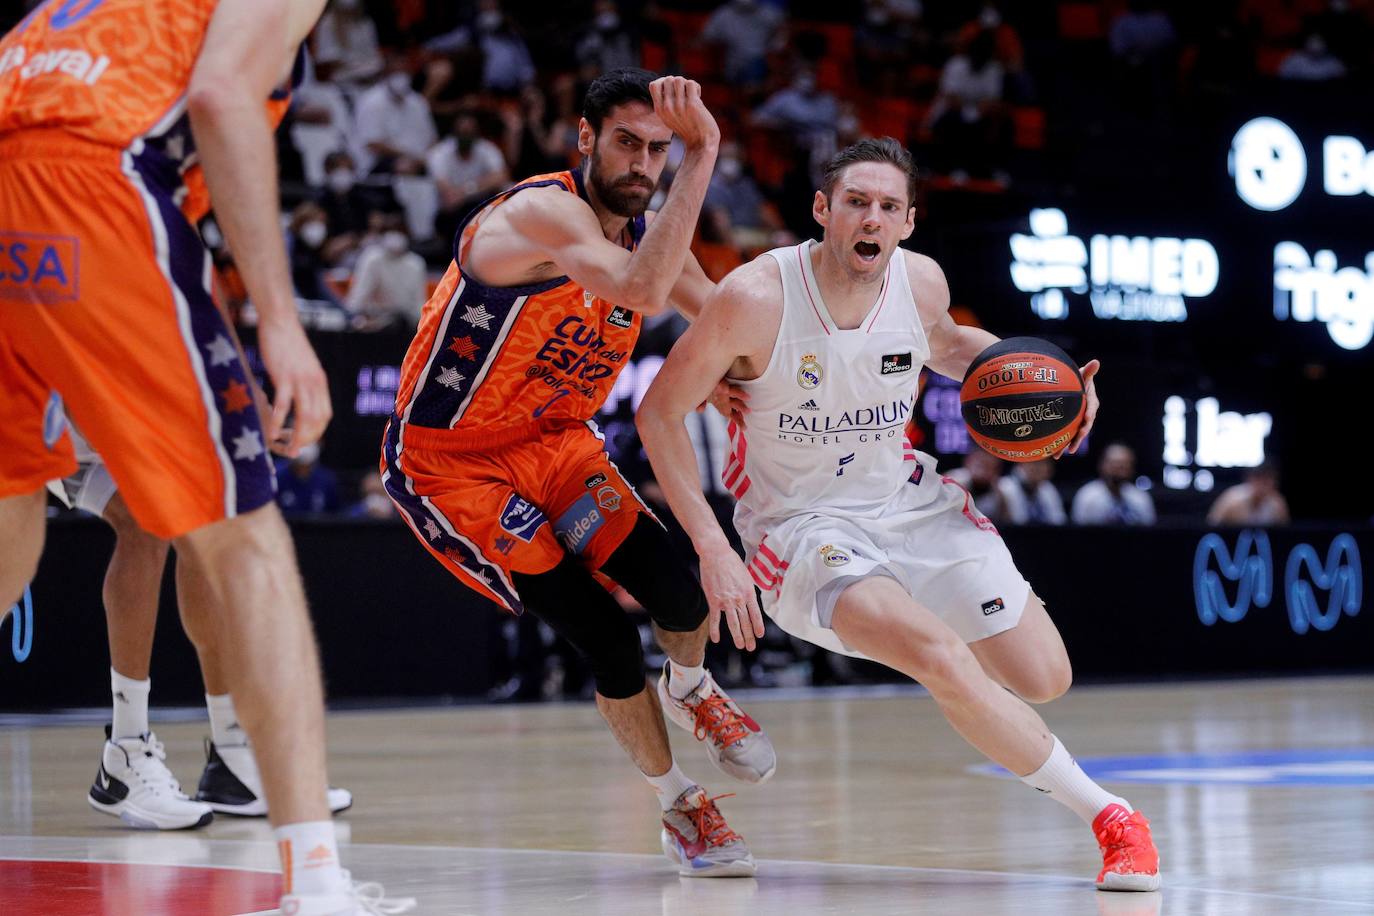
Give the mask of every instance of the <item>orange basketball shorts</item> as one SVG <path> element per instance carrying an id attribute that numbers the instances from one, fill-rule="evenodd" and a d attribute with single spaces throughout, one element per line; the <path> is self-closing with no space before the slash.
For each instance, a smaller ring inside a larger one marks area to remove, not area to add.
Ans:
<path id="1" fill-rule="evenodd" d="M 137 521 L 149 532 L 167 539 L 264 505 L 274 497 L 275 484 L 247 374 L 209 289 L 212 265 L 199 236 L 171 200 L 178 177 L 150 144 L 137 153 L 87 144 L 56 131 L 12 134 L 0 139 L 0 498 L 29 492 L 76 470 L 70 440 L 63 430 L 63 408 L 104 460 Z"/>
<path id="2" fill-rule="evenodd" d="M 538 574 L 551 569 L 571 554 L 593 571 L 599 568 L 631 533 L 641 513 L 655 517 L 611 461 L 596 424 L 571 422 L 542 429 L 533 440 L 482 451 L 462 451 L 444 447 L 445 431 L 407 425 L 393 416 L 384 436 L 381 470 L 385 487 L 404 518 L 426 549 L 459 580 L 512 613 L 524 610 L 510 573 Z"/>

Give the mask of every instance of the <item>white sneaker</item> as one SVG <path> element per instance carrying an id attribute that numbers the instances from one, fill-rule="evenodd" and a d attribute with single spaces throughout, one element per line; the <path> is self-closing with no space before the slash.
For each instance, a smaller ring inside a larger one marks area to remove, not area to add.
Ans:
<path id="1" fill-rule="evenodd" d="M 206 746 L 207 762 L 200 779 L 196 799 L 205 803 L 215 812 L 247 817 L 267 816 L 268 811 L 261 776 L 250 744 L 217 746 L 207 739 Z M 350 791 L 340 788 L 328 787 L 327 800 L 331 814 L 348 809 L 354 802 Z"/>
<path id="2" fill-rule="evenodd" d="M 672 808 L 662 814 L 661 842 L 664 853 L 678 867 L 679 875 L 686 877 L 751 877 L 756 874 L 757 868 L 751 853 L 741 837 L 730 829 L 715 803 L 700 786 L 691 786 L 677 798 Z"/>
<path id="3" fill-rule="evenodd" d="M 670 660 L 666 664 L 657 685 L 661 706 L 670 720 L 702 741 L 711 760 L 722 771 L 735 778 L 748 783 L 762 783 L 772 776 L 777 766 L 776 752 L 756 721 L 746 714 L 715 682 L 709 670 L 698 686 L 684 699 L 675 699 L 668 690 Z"/>
<path id="4" fill-rule="evenodd" d="M 105 727 L 106 740 L 97 776 L 88 793 L 88 801 L 95 810 L 117 817 L 127 825 L 139 829 L 172 830 L 200 827 L 212 822 L 213 812 L 209 805 L 191 800 L 182 792 L 178 782 L 166 766 L 164 746 L 152 732 L 133 738 L 111 739 L 111 725 Z"/>
<path id="5" fill-rule="evenodd" d="M 388 916 L 410 912 L 418 905 L 415 898 L 386 898 L 383 886 L 376 882 L 353 882 L 345 869 L 344 876 L 351 884 L 347 891 L 324 895 L 283 895 L 280 899 L 278 914 L 282 916 Z"/>

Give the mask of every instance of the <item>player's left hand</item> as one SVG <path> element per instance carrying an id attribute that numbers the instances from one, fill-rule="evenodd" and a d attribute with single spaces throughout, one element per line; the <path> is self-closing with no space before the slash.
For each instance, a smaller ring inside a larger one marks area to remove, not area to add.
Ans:
<path id="1" fill-rule="evenodd" d="M 1055 457 L 1057 459 L 1066 453 L 1076 453 L 1078 449 L 1087 438 L 1093 426 L 1099 407 L 1099 401 L 1093 380 L 1100 368 L 1100 361 L 1095 359 L 1079 369 L 1084 382 L 1086 405 L 1084 420 L 1073 439 L 1066 448 L 1060 451 Z"/>
<path id="2" fill-rule="evenodd" d="M 715 408 L 723 417 L 742 423 L 744 414 L 748 412 L 748 393 L 741 387 L 723 379 L 716 386 L 705 402 L 697 407 L 697 411 L 701 412 L 709 405 Z"/>
<path id="3" fill-rule="evenodd" d="M 262 386 L 258 383 L 257 378 L 250 371 L 249 376 L 249 384 L 256 409 L 265 429 L 268 420 L 272 415 L 273 410 L 270 400 Z M 281 456 L 286 456 L 286 447 L 290 437 L 290 430 L 286 429 L 279 432 L 275 438 L 269 438 L 266 443 L 269 450 L 274 454 Z"/>

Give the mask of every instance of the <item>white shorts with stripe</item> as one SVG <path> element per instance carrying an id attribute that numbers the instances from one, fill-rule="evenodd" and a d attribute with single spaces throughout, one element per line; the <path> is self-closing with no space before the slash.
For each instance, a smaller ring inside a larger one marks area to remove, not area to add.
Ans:
<path id="1" fill-rule="evenodd" d="M 118 488 L 101 456 L 95 452 L 73 424 L 68 421 L 68 428 L 78 466 L 77 472 L 65 478 L 48 482 L 47 489 L 69 508 L 81 510 L 102 517 L 106 507 L 116 492 Z"/>
<path id="2" fill-rule="evenodd" d="M 967 492 L 946 477 L 933 501 L 917 494 L 917 486 L 909 485 L 880 518 L 858 518 L 816 513 L 800 515 L 772 526 L 758 545 L 748 545 L 748 569 L 763 594 L 763 610 L 787 633 L 827 649 L 861 659 L 867 656 L 846 646 L 830 627 L 835 602 L 848 584 L 871 575 L 885 575 L 897 581 L 913 598 L 948 624 L 967 644 L 1016 627 L 1031 591 L 994 526 L 977 510 Z M 934 460 L 922 455 L 922 474 L 936 474 Z"/>

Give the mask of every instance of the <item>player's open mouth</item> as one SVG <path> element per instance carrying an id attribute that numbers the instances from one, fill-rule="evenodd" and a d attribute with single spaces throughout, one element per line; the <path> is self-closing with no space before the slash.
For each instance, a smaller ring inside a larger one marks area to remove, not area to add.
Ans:
<path id="1" fill-rule="evenodd" d="M 876 243 L 869 241 L 859 241 L 854 245 L 854 249 L 861 259 L 866 262 L 871 262 L 876 260 L 881 252 L 880 246 Z"/>

